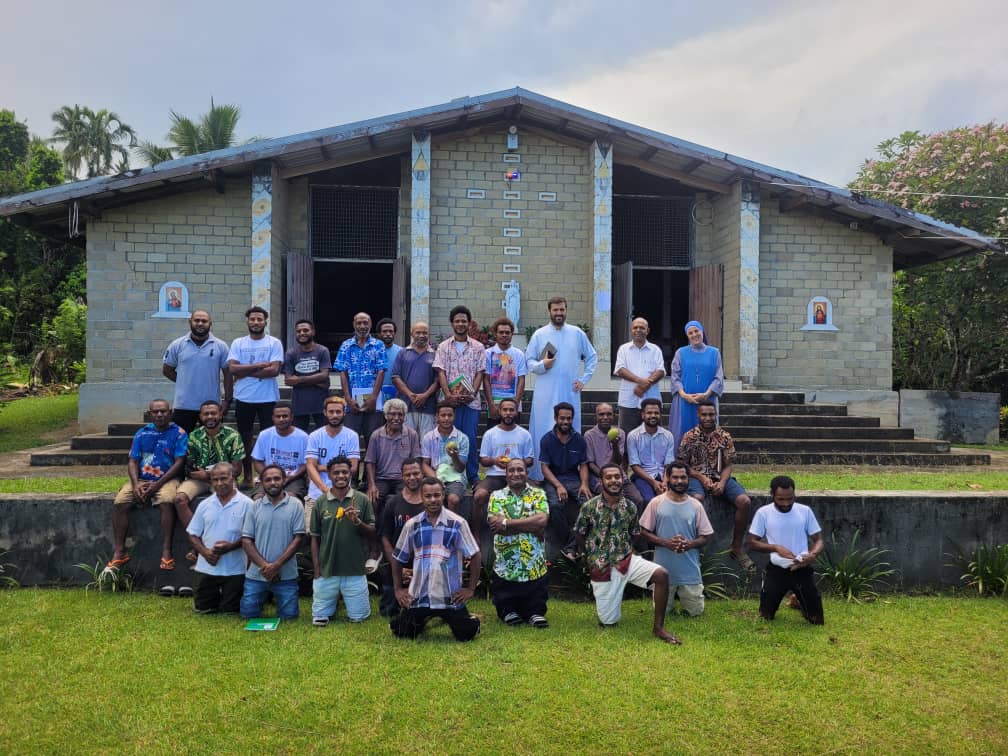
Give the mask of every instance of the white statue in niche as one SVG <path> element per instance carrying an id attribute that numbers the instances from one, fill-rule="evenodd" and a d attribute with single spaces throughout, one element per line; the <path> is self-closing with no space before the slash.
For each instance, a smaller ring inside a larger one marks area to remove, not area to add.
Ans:
<path id="1" fill-rule="evenodd" d="M 515 324 L 515 330 L 517 330 L 520 316 L 520 283 L 512 278 L 506 285 L 504 307 L 507 317 Z"/>
<path id="2" fill-rule="evenodd" d="M 822 296 L 812 297 L 807 306 L 807 319 L 806 323 L 800 330 L 837 331 L 840 329 L 833 325 L 833 314 L 832 303 L 825 297 Z"/>
<path id="3" fill-rule="evenodd" d="M 152 317 L 165 318 L 190 318 L 189 305 L 189 292 L 185 285 L 177 281 L 169 281 L 161 286 L 158 296 L 158 306 Z"/>

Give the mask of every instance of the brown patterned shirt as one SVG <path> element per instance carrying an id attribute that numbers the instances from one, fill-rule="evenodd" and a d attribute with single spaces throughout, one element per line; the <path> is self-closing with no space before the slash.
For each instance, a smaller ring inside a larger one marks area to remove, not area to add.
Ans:
<path id="1" fill-rule="evenodd" d="M 679 458 L 686 462 L 693 471 L 701 473 L 708 477 L 719 477 L 721 469 L 734 463 L 735 451 L 733 439 L 728 432 L 718 427 L 707 435 L 698 426 L 685 433 L 680 443 Z"/>

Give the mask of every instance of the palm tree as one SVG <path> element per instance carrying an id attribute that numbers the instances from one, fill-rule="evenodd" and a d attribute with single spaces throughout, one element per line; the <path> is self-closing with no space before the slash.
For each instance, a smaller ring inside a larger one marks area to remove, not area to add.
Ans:
<path id="1" fill-rule="evenodd" d="M 236 142 L 235 133 L 241 111 L 238 105 L 216 105 L 211 97 L 211 108 L 196 121 L 172 111 L 170 113 L 172 124 L 168 137 L 173 146 L 173 150 L 181 156 L 189 156 L 233 146 Z"/>
<path id="2" fill-rule="evenodd" d="M 148 164 L 152 166 L 162 162 L 173 160 L 175 156 L 171 147 L 164 146 L 145 141 L 141 141 L 134 150 L 135 155 Z"/>
<path id="3" fill-rule="evenodd" d="M 135 131 L 114 112 L 104 109 L 94 111 L 87 107 L 76 106 L 65 106 L 51 115 L 56 125 L 51 142 L 64 142 L 63 157 L 68 173 L 76 178 L 83 164 L 87 166 L 87 178 L 108 174 L 113 168 L 128 167 L 129 148 L 136 145 Z M 120 158 L 120 163 L 116 163 L 116 157 Z"/>

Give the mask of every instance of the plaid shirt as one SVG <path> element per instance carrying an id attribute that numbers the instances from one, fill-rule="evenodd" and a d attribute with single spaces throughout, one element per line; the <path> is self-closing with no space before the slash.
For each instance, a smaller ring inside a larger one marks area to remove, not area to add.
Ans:
<path id="1" fill-rule="evenodd" d="M 234 462 L 242 459 L 245 455 L 244 447 L 240 434 L 233 428 L 226 426 L 221 426 L 216 436 L 211 439 L 205 427 L 200 426 L 190 434 L 186 464 L 187 473 L 196 470 L 205 470 L 209 467 L 220 462 Z"/>
<path id="2" fill-rule="evenodd" d="M 700 472 L 709 477 L 718 477 L 725 466 L 733 464 L 735 456 L 735 449 L 732 437 L 728 432 L 720 428 L 716 428 L 709 434 L 705 434 L 700 427 L 695 427 L 685 433 L 680 443 L 680 457 L 689 465 L 692 470 Z"/>
<path id="3" fill-rule="evenodd" d="M 369 335 L 367 343 L 361 348 L 354 336 L 346 340 L 340 346 L 333 364 L 333 370 L 347 373 L 351 391 L 370 391 L 373 387 L 378 372 L 385 370 L 387 357 L 384 345 L 381 341 Z"/>
<path id="4" fill-rule="evenodd" d="M 412 598 L 411 608 L 425 608 L 438 609 L 457 608 L 452 602 L 452 595 L 462 587 L 462 558 L 470 558 L 480 550 L 465 520 L 443 507 L 435 522 L 431 524 L 426 511 L 407 521 L 396 544 L 393 556 L 398 561 L 408 567 L 412 562 L 413 576 L 409 586 L 409 592 Z"/>
<path id="5" fill-rule="evenodd" d="M 574 527 L 574 532 L 585 538 L 586 557 L 590 568 L 602 570 L 616 564 L 632 552 L 632 539 L 640 534 L 640 529 L 636 506 L 623 496 L 613 510 L 607 505 L 603 496 L 599 494 L 583 504 Z"/>
<path id="6" fill-rule="evenodd" d="M 472 338 L 468 338 L 465 348 L 461 354 L 456 350 L 454 338 L 449 338 L 440 343 L 436 350 L 433 367 L 444 371 L 446 378 L 449 383 L 461 375 L 465 375 L 476 389 L 475 382 L 476 376 L 485 372 L 486 366 L 486 351 L 484 345 Z M 480 393 L 476 391 L 474 398 L 467 406 L 478 411 L 481 407 Z"/>

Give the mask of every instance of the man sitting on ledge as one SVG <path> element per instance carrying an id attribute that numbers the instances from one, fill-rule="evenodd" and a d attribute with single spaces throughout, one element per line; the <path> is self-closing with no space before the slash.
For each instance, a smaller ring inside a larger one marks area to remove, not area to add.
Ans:
<path id="1" fill-rule="evenodd" d="M 186 458 L 189 439 L 185 431 L 171 420 L 171 409 L 167 400 L 155 399 L 149 403 L 148 412 L 153 420 L 135 433 L 129 455 L 128 470 L 129 480 L 115 496 L 112 514 L 112 523 L 114 551 L 106 569 L 117 569 L 130 561 L 125 544 L 128 529 L 130 507 L 142 508 L 153 502 L 160 507 L 163 536 L 163 552 L 170 556 L 174 524 L 174 503 L 180 475 Z"/>

